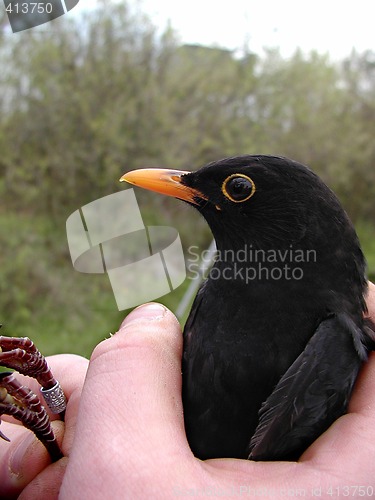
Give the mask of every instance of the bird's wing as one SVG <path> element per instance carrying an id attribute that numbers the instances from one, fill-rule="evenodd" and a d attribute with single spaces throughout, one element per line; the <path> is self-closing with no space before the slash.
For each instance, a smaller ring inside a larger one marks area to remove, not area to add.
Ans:
<path id="1" fill-rule="evenodd" d="M 345 412 L 352 388 L 362 362 L 366 358 L 367 352 L 362 342 L 364 334 L 345 313 L 340 313 L 322 321 L 304 350 L 282 377 L 272 393 L 261 407 L 259 414 L 259 423 L 250 443 L 250 452 L 249 459 L 260 460 L 297 459 L 306 448 L 340 416 Z"/>

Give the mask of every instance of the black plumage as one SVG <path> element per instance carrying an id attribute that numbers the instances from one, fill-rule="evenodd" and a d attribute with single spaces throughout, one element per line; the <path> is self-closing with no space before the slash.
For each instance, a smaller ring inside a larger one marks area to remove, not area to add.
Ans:
<path id="1" fill-rule="evenodd" d="M 217 246 L 217 259 L 208 277 L 199 290 L 184 329 L 183 378 L 183 398 L 186 433 L 192 450 L 198 458 L 233 457 L 260 460 L 297 459 L 304 450 L 341 415 L 346 412 L 349 398 L 359 370 L 373 344 L 373 333 L 362 316 L 366 310 L 364 297 L 366 292 L 365 262 L 355 230 L 335 195 L 309 168 L 286 158 L 262 155 L 228 158 L 208 165 L 195 172 L 159 171 L 125 174 L 124 180 L 183 199 L 194 205 L 202 214 L 212 230 Z M 154 177 L 157 183 L 149 185 L 137 173 Z"/>

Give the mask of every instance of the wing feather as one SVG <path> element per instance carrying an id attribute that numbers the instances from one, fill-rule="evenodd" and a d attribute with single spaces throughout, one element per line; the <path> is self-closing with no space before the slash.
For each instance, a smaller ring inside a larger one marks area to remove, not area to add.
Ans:
<path id="1" fill-rule="evenodd" d="M 362 343 L 363 333 L 350 318 L 347 314 L 341 313 L 333 316 L 321 322 L 305 349 L 282 377 L 272 393 L 261 407 L 259 414 L 259 423 L 250 443 L 250 459 L 257 460 L 297 459 L 302 452 L 341 415 L 345 413 L 350 395 L 362 361 L 366 359 L 367 352 Z"/>

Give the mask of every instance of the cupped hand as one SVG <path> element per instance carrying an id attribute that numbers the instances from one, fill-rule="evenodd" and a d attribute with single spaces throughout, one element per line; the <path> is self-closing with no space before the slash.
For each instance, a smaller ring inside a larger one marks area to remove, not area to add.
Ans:
<path id="1" fill-rule="evenodd" d="M 179 325 L 174 316 L 162 306 L 151 304 L 138 308 L 127 317 L 118 334 L 98 346 L 91 360 L 84 389 L 74 444 L 61 490 L 61 498 L 172 498 L 178 496 L 216 496 L 225 497 L 262 495 L 272 498 L 302 494 L 306 496 L 335 496 L 375 493 L 375 353 L 371 354 L 369 361 L 361 372 L 352 397 L 348 413 L 337 420 L 304 454 L 298 462 L 279 462 L 257 463 L 244 460 L 224 459 L 201 461 L 193 457 L 185 436 L 181 395 L 181 362 L 182 338 Z M 375 319 L 375 287 L 371 286 L 369 298 L 369 309 Z"/>
<path id="2" fill-rule="evenodd" d="M 66 355 L 55 356 L 49 360 L 68 397 L 68 406 L 65 423 L 53 422 L 66 457 L 51 465 L 43 446 L 20 426 L 8 423 L 2 425 L 3 432 L 12 438 L 12 443 L 0 443 L 0 489 L 6 487 L 10 497 L 23 489 L 20 498 L 56 499 L 59 491 L 61 499 L 90 498 L 160 498 L 217 496 L 222 497 L 257 497 L 276 498 L 299 495 L 309 497 L 374 496 L 375 490 L 375 353 L 371 354 L 358 379 L 351 400 L 348 413 L 337 420 L 303 455 L 298 462 L 254 462 L 234 459 L 198 460 L 192 454 L 185 436 L 181 395 L 181 365 L 182 337 L 179 324 L 171 312 L 159 304 L 145 304 L 128 315 L 117 334 L 101 343 L 94 351 L 86 374 L 87 362 L 83 358 Z M 375 322 L 375 285 L 370 285 L 368 301 L 369 314 Z"/>
<path id="3" fill-rule="evenodd" d="M 48 362 L 55 376 L 59 380 L 67 398 L 67 405 L 65 422 L 61 422 L 57 416 L 51 414 L 52 427 L 65 457 L 52 465 L 48 452 L 42 443 L 28 430 L 11 418 L 2 417 L 1 431 L 10 439 L 9 443 L 0 438 L 0 499 L 25 498 L 29 499 L 38 498 L 38 500 L 57 498 L 72 446 L 77 417 L 80 398 L 89 360 L 79 356 L 67 354 L 48 357 Z M 17 378 L 36 393 L 40 392 L 36 380 L 18 374 Z"/>

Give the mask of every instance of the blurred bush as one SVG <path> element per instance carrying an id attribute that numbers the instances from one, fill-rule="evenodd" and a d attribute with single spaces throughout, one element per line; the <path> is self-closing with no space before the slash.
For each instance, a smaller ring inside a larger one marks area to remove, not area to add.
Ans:
<path id="1" fill-rule="evenodd" d="M 375 54 L 370 51 L 360 54 L 354 51 L 342 62 L 333 62 L 325 55 L 297 51 L 292 58 L 283 59 L 277 50 L 270 50 L 261 58 L 245 48 L 240 55 L 217 48 L 181 45 L 170 27 L 161 34 L 146 17 L 126 4 L 106 3 L 78 18 L 61 18 L 53 22 L 53 30 L 29 30 L 16 35 L 7 35 L 4 27 L 0 39 L 0 196 L 0 239 L 1 245 L 0 290 L 0 317 L 8 327 L 5 334 L 31 335 L 47 352 L 66 351 L 89 353 L 96 342 L 115 329 L 122 316 L 117 311 L 109 284 L 102 276 L 83 276 L 72 269 L 65 236 L 65 221 L 72 211 L 89 202 L 120 189 L 118 179 L 127 170 L 147 166 L 193 169 L 220 157 L 248 153 L 265 153 L 286 155 L 309 165 L 336 191 L 361 234 L 370 266 L 370 274 L 375 277 L 375 141 Z M 211 237 L 203 221 L 189 208 L 176 201 L 138 192 L 146 223 L 171 225 L 179 229 L 184 245 L 208 245 Z M 166 304 L 175 308 L 187 284 L 165 298 Z"/>

